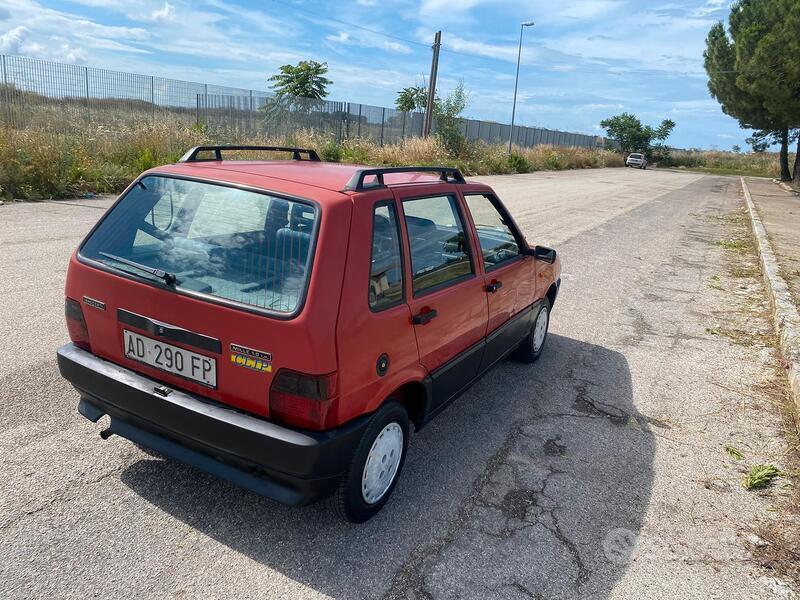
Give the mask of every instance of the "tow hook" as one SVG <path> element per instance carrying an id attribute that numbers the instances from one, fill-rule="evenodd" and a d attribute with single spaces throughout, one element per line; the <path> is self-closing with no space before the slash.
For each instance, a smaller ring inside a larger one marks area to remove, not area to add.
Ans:
<path id="1" fill-rule="evenodd" d="M 111 437 L 114 433 L 111 428 L 112 427 L 108 427 L 100 432 L 100 437 L 104 440 L 106 440 Z"/>

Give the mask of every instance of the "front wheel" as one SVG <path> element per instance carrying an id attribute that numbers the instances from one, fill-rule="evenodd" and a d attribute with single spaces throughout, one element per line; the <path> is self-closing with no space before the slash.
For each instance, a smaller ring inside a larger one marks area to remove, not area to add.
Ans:
<path id="1" fill-rule="evenodd" d="M 523 363 L 532 363 L 539 359 L 543 351 L 547 337 L 549 325 L 549 317 L 550 305 L 549 301 L 546 297 L 543 301 L 530 332 L 523 340 L 515 352 L 515 357 Z"/>
<path id="2" fill-rule="evenodd" d="M 350 467 L 331 499 L 332 508 L 342 517 L 353 523 L 363 523 L 378 513 L 388 500 L 396 485 L 404 464 L 410 430 L 407 412 L 400 404 L 394 401 L 388 401 L 372 417 L 357 448 Z"/>

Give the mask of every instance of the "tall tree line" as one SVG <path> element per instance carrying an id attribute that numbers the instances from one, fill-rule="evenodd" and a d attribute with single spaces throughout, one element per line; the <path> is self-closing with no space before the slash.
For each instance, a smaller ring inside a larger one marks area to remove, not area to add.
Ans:
<path id="1" fill-rule="evenodd" d="M 780 144 L 781 180 L 788 181 L 793 179 L 800 186 L 800 0 L 738 0 L 732 4 L 727 31 L 722 21 L 714 25 L 707 36 L 704 60 L 711 95 L 720 102 L 723 112 L 737 119 L 743 127 L 757 130 L 753 138 L 754 148 L 776 143 Z M 797 151 L 793 167 L 790 169 L 788 157 L 790 143 L 797 141 Z"/>

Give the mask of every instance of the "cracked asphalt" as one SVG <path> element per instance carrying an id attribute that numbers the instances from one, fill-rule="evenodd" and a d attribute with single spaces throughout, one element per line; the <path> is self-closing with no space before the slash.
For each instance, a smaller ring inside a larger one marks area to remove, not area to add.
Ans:
<path id="1" fill-rule="evenodd" d="M 123 439 L 99 440 L 99 427 L 76 415 L 77 394 L 58 377 L 54 351 L 65 340 L 62 287 L 68 255 L 111 199 L 0 206 L 0 464 L 0 598 L 170 597 L 259 598 L 718 598 L 791 597 L 793 592 L 754 562 L 745 544 L 753 527 L 768 518 L 780 499 L 774 493 L 752 494 L 740 486 L 743 467 L 725 453 L 726 444 L 740 449 L 749 462 L 779 462 L 784 450 L 779 420 L 763 388 L 774 376 L 765 298 L 751 255 L 729 253 L 717 243 L 745 227 L 737 179 L 685 173 L 606 169 L 479 178 L 495 187 L 532 241 L 557 247 L 565 270 L 544 357 L 532 366 L 504 361 L 411 441 L 407 463 L 395 495 L 380 515 L 361 527 L 336 521 L 321 504 L 301 509 L 282 507 L 180 464 L 147 455 Z M 745 274 L 731 275 L 739 262 Z"/>

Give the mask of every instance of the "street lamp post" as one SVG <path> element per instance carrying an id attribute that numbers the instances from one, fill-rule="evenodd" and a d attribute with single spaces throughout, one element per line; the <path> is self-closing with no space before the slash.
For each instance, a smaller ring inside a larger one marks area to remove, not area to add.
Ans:
<path id="1" fill-rule="evenodd" d="M 529 27 L 534 25 L 534 21 L 522 22 L 520 28 L 520 34 L 517 65 L 516 68 L 516 72 L 514 94 L 512 108 L 512 114 L 508 150 L 511 154 L 513 137 L 513 130 L 515 118 L 515 113 L 518 85 L 521 57 L 521 53 L 523 33 L 525 27 Z"/>

